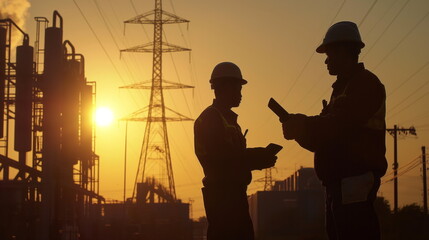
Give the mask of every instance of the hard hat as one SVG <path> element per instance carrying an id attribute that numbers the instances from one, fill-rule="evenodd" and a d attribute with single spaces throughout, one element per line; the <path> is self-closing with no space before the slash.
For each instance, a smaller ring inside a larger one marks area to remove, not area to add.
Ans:
<path id="1" fill-rule="evenodd" d="M 227 81 L 236 81 L 242 84 L 243 85 L 247 83 L 247 81 L 246 80 L 242 78 L 242 75 L 239 67 L 233 63 L 231 62 L 224 62 L 217 64 L 214 68 L 212 72 L 210 82 L 213 89 L 213 85 L 219 83 Z"/>
<path id="2" fill-rule="evenodd" d="M 326 46 L 333 43 L 344 42 L 355 42 L 358 47 L 362 48 L 366 45 L 362 41 L 357 25 L 355 23 L 348 21 L 344 21 L 333 24 L 328 30 L 324 38 L 322 43 L 316 50 L 316 52 L 321 53 L 326 53 Z"/>

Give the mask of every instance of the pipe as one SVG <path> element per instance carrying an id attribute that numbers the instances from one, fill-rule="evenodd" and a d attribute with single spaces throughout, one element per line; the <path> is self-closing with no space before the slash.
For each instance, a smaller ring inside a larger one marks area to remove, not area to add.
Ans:
<path id="1" fill-rule="evenodd" d="M 29 35 L 22 30 L 12 19 L 8 18 L 6 19 L 0 19 L 0 23 L 5 23 L 5 22 L 10 24 L 14 26 L 17 30 L 23 34 L 23 45 L 27 45 L 28 47 L 29 43 Z"/>
<path id="2" fill-rule="evenodd" d="M 56 18 L 57 16 L 60 20 L 60 27 L 62 30 L 63 26 L 63 19 L 62 17 L 56 9 L 53 13 L 53 27 L 56 27 L 56 21 L 57 23 L 56 19 L 58 18 Z"/>

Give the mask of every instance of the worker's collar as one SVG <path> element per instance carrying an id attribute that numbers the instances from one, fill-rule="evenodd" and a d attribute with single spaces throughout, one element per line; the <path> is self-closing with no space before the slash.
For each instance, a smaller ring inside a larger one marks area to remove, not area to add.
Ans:
<path id="1" fill-rule="evenodd" d="M 332 84 L 333 89 L 339 85 L 347 84 L 350 80 L 354 78 L 357 74 L 365 69 L 364 63 L 357 63 L 357 64 L 353 66 L 347 74 L 339 76 L 337 76 L 337 80 Z"/>
<path id="2" fill-rule="evenodd" d="M 235 122 L 237 121 L 238 115 L 234 112 L 228 107 L 226 107 L 220 103 L 217 99 L 213 99 L 213 103 L 212 106 L 213 106 L 217 109 L 228 119 L 230 119 L 234 121 Z"/>

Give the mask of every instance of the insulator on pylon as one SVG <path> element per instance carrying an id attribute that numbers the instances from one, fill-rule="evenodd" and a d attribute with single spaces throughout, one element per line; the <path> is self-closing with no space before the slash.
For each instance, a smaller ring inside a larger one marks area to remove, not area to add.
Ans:
<path id="1" fill-rule="evenodd" d="M 5 74 L 6 66 L 6 49 L 7 33 L 7 29 L 2 27 L 0 27 L 0 138 L 4 138 L 4 112 L 5 104 L 4 106 L 5 98 L 5 88 L 6 72 Z"/>
<path id="2" fill-rule="evenodd" d="M 94 106 L 93 99 L 92 94 L 93 96 L 93 87 L 90 85 L 85 85 L 82 90 L 81 95 L 81 136 L 80 153 L 80 157 L 83 165 L 90 167 L 94 165 L 92 161 L 92 146 L 93 130 L 92 132 L 93 126 L 93 110 Z"/>
<path id="3" fill-rule="evenodd" d="M 80 90 L 83 86 L 83 77 L 80 69 L 82 69 L 80 62 L 73 59 L 65 62 L 65 69 L 63 78 L 62 109 L 62 146 L 62 152 L 65 159 L 73 164 L 77 164 L 79 144 L 79 110 Z"/>
<path id="4" fill-rule="evenodd" d="M 34 78 L 33 77 L 33 47 L 29 46 L 28 43 L 17 47 L 16 52 L 16 90 L 15 125 L 15 139 L 14 150 L 21 152 L 26 152 L 31 150 L 31 141 L 32 119 L 32 91 Z"/>

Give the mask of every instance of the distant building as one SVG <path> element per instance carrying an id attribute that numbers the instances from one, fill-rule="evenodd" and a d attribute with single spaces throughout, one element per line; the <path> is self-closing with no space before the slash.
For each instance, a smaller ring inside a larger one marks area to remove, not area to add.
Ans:
<path id="1" fill-rule="evenodd" d="M 282 181 L 276 181 L 272 191 L 259 191 L 249 197 L 249 201 L 250 211 L 254 226 L 255 234 L 257 240 L 304 239 L 324 239 L 325 235 L 324 228 L 324 195 L 321 183 L 318 179 L 313 168 L 301 168 L 289 177 Z"/>
<path id="2" fill-rule="evenodd" d="M 158 196 L 165 196 L 159 188 L 155 188 L 155 185 L 139 183 L 137 189 L 137 202 L 129 201 L 125 203 L 112 203 L 103 205 L 103 240 L 118 240 L 122 239 L 131 240 L 193 240 L 193 223 L 189 216 L 189 203 L 183 203 L 179 200 L 171 201 L 166 201 L 167 197 L 162 201 L 155 202 L 155 191 Z"/>

